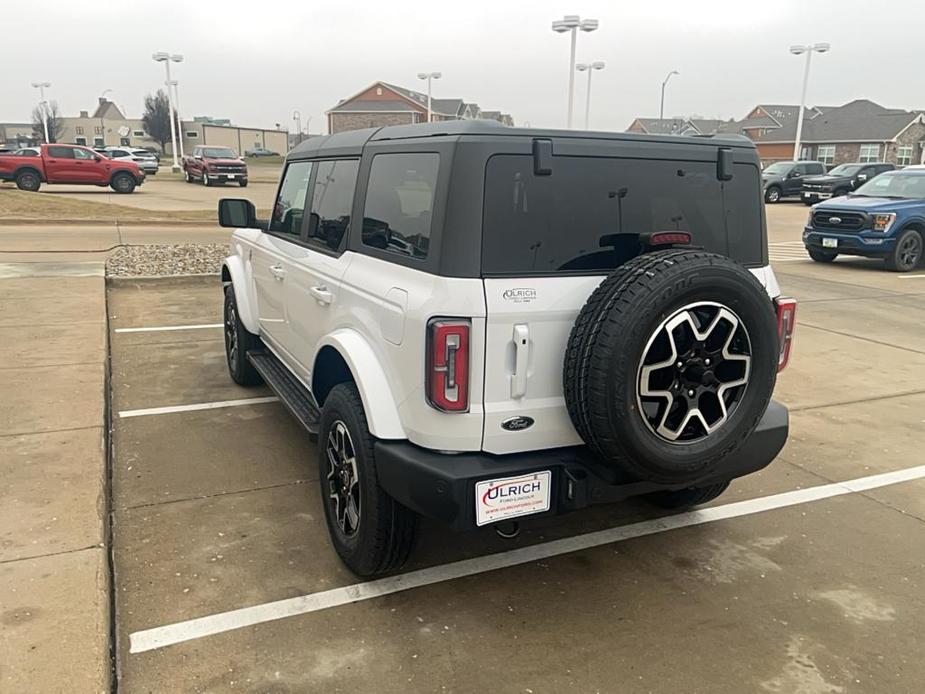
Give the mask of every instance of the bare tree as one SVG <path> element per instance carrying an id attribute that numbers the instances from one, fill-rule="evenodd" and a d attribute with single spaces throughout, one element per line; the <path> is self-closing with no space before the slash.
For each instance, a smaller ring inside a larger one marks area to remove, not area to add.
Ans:
<path id="1" fill-rule="evenodd" d="M 166 152 L 166 144 L 171 141 L 170 108 L 168 97 L 164 90 L 160 89 L 153 95 L 149 94 L 145 97 L 142 121 L 149 138 L 159 144 L 162 152 Z M 174 112 L 176 131 L 179 138 L 181 131 L 179 121 Z"/>
<path id="2" fill-rule="evenodd" d="M 48 143 L 54 143 L 59 141 L 63 134 L 64 130 L 64 124 L 56 101 L 52 101 L 44 105 L 40 105 L 35 107 L 32 112 L 32 127 L 34 139 L 40 142 L 46 142 L 45 133 L 45 120 L 47 117 L 48 139 Z"/>

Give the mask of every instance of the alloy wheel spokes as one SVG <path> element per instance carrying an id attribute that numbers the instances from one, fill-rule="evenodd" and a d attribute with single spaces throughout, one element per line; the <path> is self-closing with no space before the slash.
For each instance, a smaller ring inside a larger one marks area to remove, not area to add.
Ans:
<path id="1" fill-rule="evenodd" d="M 342 532 L 347 536 L 353 535 L 357 530 L 360 522 L 360 500 L 357 464 L 353 443 L 348 430 L 343 422 L 337 420 L 330 431 L 326 445 L 326 453 L 328 462 L 327 485 L 328 497 L 333 503 L 334 516 Z"/>
<path id="2" fill-rule="evenodd" d="M 701 302 L 681 308 L 662 323 L 651 336 L 640 363 L 637 396 L 639 411 L 649 429 L 662 438 L 673 443 L 692 443 L 706 437 L 724 424 L 742 397 L 750 375 L 751 353 L 747 331 L 739 317 L 727 307 L 711 302 Z"/>

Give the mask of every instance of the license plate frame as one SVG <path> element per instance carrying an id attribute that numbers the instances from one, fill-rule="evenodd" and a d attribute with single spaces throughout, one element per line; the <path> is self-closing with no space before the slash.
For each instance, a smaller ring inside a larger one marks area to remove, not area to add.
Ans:
<path id="1" fill-rule="evenodd" d="M 495 478 L 477 482 L 474 489 L 475 497 L 476 525 L 481 526 L 500 521 L 546 512 L 551 508 L 552 470 L 541 470 L 511 477 Z"/>

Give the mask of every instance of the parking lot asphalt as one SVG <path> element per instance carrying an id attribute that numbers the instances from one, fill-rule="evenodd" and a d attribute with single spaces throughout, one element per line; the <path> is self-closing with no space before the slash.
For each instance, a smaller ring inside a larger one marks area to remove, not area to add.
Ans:
<path id="1" fill-rule="evenodd" d="M 778 205 L 768 210 L 772 261 L 783 290 L 801 300 L 793 361 L 778 383 L 776 397 L 792 408 L 791 438 L 778 460 L 763 472 L 738 481 L 710 507 L 717 516 L 692 516 L 673 526 L 642 500 L 529 522 L 516 540 L 502 540 L 489 529 L 457 535 L 434 523 L 423 523 L 419 546 L 406 570 L 430 577 L 417 588 L 363 584 L 340 564 L 328 542 L 319 496 L 315 446 L 265 389 L 234 386 L 226 373 L 220 328 L 221 289 L 217 281 L 122 282 L 109 288 L 113 437 L 113 538 L 117 671 L 122 691 L 375 692 L 692 692 L 911 693 L 923 690 L 925 636 L 925 472 L 870 482 L 869 477 L 925 465 L 920 439 L 925 417 L 925 279 L 905 279 L 864 260 L 820 266 L 789 252 L 807 212 L 803 205 Z M 614 528 L 628 530 L 596 545 L 496 569 L 485 557 Z M 197 638 L 195 625 L 184 626 L 174 645 L 158 645 L 159 628 L 221 613 L 224 620 L 215 633 Z M 248 621 L 232 610 L 259 606 L 261 617 Z M 202 409 L 182 408 L 251 399 L 260 402 Z M 473 559 L 468 577 L 448 564 Z M 184 330 L 133 330 L 198 325 Z"/>

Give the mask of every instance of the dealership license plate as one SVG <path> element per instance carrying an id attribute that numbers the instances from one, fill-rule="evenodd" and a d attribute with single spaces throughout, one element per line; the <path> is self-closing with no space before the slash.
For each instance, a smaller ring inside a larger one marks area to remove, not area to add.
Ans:
<path id="1" fill-rule="evenodd" d="M 822 246 L 826 248 L 837 248 L 838 240 L 834 238 L 822 238 Z"/>
<path id="2" fill-rule="evenodd" d="M 235 178 L 235 174 L 226 174 L 226 177 L 229 179 L 233 179 Z"/>
<path id="3" fill-rule="evenodd" d="M 551 485 L 551 471 L 546 470 L 516 477 L 487 480 L 475 483 L 476 524 L 480 526 L 497 521 L 548 511 L 550 507 Z"/>

